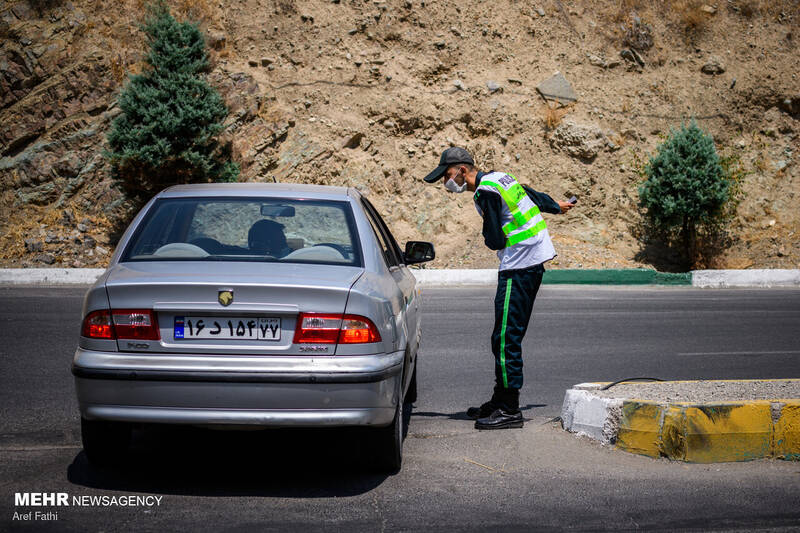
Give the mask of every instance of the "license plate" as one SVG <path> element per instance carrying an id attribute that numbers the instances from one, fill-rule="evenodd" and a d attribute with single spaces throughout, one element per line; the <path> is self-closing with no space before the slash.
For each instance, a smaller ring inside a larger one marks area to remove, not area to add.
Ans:
<path id="1" fill-rule="evenodd" d="M 178 340 L 195 339 L 253 340 L 276 341 L 280 340 L 281 334 L 281 319 L 269 317 L 249 318 L 175 316 L 174 321 L 174 339 Z"/>

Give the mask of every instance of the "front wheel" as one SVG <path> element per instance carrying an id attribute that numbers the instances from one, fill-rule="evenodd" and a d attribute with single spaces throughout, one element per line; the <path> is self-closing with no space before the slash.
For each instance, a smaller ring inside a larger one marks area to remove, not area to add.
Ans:
<path id="1" fill-rule="evenodd" d="M 118 462 L 128 448 L 131 440 L 131 428 L 129 424 L 117 422 L 90 420 L 81 417 L 81 433 L 84 450 L 90 463 L 97 465 L 106 465 Z"/>
<path id="2" fill-rule="evenodd" d="M 383 473 L 395 474 L 400 470 L 402 462 L 403 432 L 403 400 L 399 398 L 393 422 L 388 427 L 375 429 L 374 442 L 374 466 L 375 470 Z"/>

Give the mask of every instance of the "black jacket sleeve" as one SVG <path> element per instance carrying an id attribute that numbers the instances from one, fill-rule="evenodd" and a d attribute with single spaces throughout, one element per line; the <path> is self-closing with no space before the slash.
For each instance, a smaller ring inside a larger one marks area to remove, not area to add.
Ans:
<path id="1" fill-rule="evenodd" d="M 543 212 L 554 214 L 561 214 L 561 207 L 548 195 L 544 193 L 538 192 L 525 185 L 522 185 L 528 196 L 534 203 Z"/>
<path id="2" fill-rule="evenodd" d="M 499 194 L 481 192 L 477 193 L 475 200 L 483 214 L 483 234 L 485 245 L 492 250 L 501 250 L 505 247 L 506 237 L 502 229 L 501 215 L 503 201 Z M 542 212 L 556 214 L 561 213 L 560 207 L 549 195 L 535 191 L 526 185 L 522 185 L 528 196 Z"/>

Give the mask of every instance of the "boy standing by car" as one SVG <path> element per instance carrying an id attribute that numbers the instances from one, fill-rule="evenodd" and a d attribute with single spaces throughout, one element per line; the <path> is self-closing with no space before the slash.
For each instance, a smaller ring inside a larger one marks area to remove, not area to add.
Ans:
<path id="1" fill-rule="evenodd" d="M 444 177 L 444 187 L 451 193 L 474 192 L 473 198 L 476 208 L 483 219 L 483 235 L 486 246 L 496 251 L 500 260 L 497 291 L 495 298 L 495 322 L 491 340 L 495 361 L 495 387 L 491 399 L 478 407 L 470 407 L 466 412 L 474 420 L 476 429 L 502 429 L 523 427 L 523 419 L 519 406 L 519 392 L 523 384 L 521 344 L 529 324 L 535 298 L 544 274 L 544 263 L 553 259 L 556 254 L 541 212 L 557 214 L 569 211 L 575 203 L 554 201 L 551 197 L 519 184 L 512 174 L 500 172 L 482 172 L 477 169 L 469 152 L 463 148 L 451 147 L 443 152 L 438 166 L 424 178 L 424 182 L 433 183 Z"/>

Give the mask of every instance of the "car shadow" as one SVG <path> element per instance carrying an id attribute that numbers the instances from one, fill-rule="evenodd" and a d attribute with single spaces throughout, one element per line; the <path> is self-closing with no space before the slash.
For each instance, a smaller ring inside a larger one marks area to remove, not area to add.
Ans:
<path id="1" fill-rule="evenodd" d="M 414 412 L 412 416 L 417 417 L 444 418 L 452 420 L 473 420 L 467 416 L 466 409 L 461 411 L 453 413 L 442 413 L 429 411 L 427 412 Z M 524 412 L 536 408 L 547 407 L 547 404 L 528 404 L 520 407 L 520 410 Z"/>
<path id="2" fill-rule="evenodd" d="M 370 429 L 364 428 L 309 429 L 272 429 L 251 431 L 217 430 L 191 427 L 151 425 L 135 429 L 130 449 L 112 466 L 91 465 L 83 451 L 76 455 L 67 470 L 68 480 L 74 484 L 98 489 L 176 495 L 229 496 L 264 496 L 298 498 L 319 498 L 352 496 L 366 493 L 383 483 L 390 475 L 371 471 L 372 450 Z M 403 431 L 407 436 L 412 407 L 405 404 Z"/>

